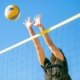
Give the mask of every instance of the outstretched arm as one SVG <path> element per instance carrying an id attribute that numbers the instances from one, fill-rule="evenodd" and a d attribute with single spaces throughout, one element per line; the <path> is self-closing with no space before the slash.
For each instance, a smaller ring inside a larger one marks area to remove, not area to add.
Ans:
<path id="1" fill-rule="evenodd" d="M 36 38 L 32 40 L 36 49 L 39 61 L 42 66 L 43 64 L 45 59 L 45 55 L 43 49 L 40 44 L 37 38 Z M 26 19 L 24 25 L 25 25 L 30 35 L 31 36 L 35 35 L 35 34 L 32 28 L 33 23 L 34 22 L 30 20 L 30 18 L 29 17 L 27 21 Z"/>
<path id="2" fill-rule="evenodd" d="M 57 58 L 63 61 L 64 59 L 63 55 L 60 51 L 54 44 L 50 38 L 48 34 L 49 33 L 47 33 L 43 35 L 43 37 L 45 41 L 45 42 L 51 51 L 55 56 Z M 41 32 L 45 30 L 41 22 L 41 17 L 42 16 L 38 15 L 33 19 L 35 20 L 35 24 L 34 25 L 39 27 L 39 28 Z"/>

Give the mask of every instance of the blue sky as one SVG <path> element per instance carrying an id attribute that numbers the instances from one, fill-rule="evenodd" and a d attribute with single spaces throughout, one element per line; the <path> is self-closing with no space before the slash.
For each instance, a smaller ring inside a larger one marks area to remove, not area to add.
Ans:
<path id="1" fill-rule="evenodd" d="M 78 13 L 80 13 L 80 0 L 65 0 L 67 1 L 61 0 L 48 0 L 50 1 L 42 0 L 5 0 L 0 0 L 0 37 L 0 50 L 4 49 L 12 45 L 25 39 L 29 37 L 29 36 L 28 32 L 23 24 L 22 24 L 27 17 L 30 16 L 33 18 L 36 14 L 40 13 L 42 16 L 42 22 L 44 26 L 46 29 L 62 21 L 63 21 L 68 18 Z M 0 55 L 0 80 L 44 80 L 43 70 L 41 68 L 38 61 L 35 49 L 32 42 L 30 40 L 30 42 L 18 47 L 17 48 L 7 52 L 4 54 Z M 80 42 L 79 44 L 80 38 L 80 19 L 78 19 L 74 21 L 68 24 L 67 24 L 60 28 L 49 33 L 49 34 L 51 38 L 54 42 L 56 46 L 62 49 L 67 59 L 68 63 L 69 70 L 69 74 L 71 75 L 72 80 L 79 80 L 80 78 L 80 66 L 79 62 L 80 54 L 79 55 L 80 47 Z M 10 21 L 5 18 L 4 13 L 5 8 L 10 4 L 14 4 L 18 6 L 20 9 L 21 14 L 20 18 L 16 21 Z M 45 53 L 48 58 L 50 57 L 50 52 L 47 46 L 46 46 L 42 37 L 39 38 L 39 39 L 43 47 L 44 47 Z M 37 34 L 39 31 L 37 27 L 34 27 L 34 30 Z"/>

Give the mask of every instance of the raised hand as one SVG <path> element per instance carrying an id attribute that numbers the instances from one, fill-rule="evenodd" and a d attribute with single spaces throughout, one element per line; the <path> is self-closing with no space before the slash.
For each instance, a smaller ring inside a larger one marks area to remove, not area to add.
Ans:
<path id="1" fill-rule="evenodd" d="M 38 16 L 37 14 L 35 18 L 34 16 L 34 26 L 38 26 L 38 28 L 40 24 L 41 26 L 41 15 L 38 14 Z"/>
<path id="2" fill-rule="evenodd" d="M 25 18 L 25 22 L 23 24 L 26 26 L 27 30 L 30 26 L 31 28 L 33 24 L 33 22 L 29 16 L 27 20 Z"/>

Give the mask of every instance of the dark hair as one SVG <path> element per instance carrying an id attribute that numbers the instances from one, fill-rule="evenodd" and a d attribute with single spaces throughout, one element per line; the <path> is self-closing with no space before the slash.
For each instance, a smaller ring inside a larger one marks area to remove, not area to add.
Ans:
<path id="1" fill-rule="evenodd" d="M 54 62 L 56 59 L 55 55 L 52 53 L 50 58 L 51 62 Z"/>

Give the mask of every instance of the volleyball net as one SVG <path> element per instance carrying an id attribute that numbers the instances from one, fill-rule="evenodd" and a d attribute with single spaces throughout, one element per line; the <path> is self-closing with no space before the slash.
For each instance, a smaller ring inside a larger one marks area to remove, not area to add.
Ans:
<path id="1" fill-rule="evenodd" d="M 0 51 L 0 54 L 2 54 L 15 48 L 19 46 L 32 40 L 33 39 L 41 36 L 54 30 L 59 28 L 68 23 L 76 19 L 80 18 L 80 13 L 79 13 L 75 15 L 57 24 L 39 33 L 33 36 L 22 41 L 7 48 Z"/>

